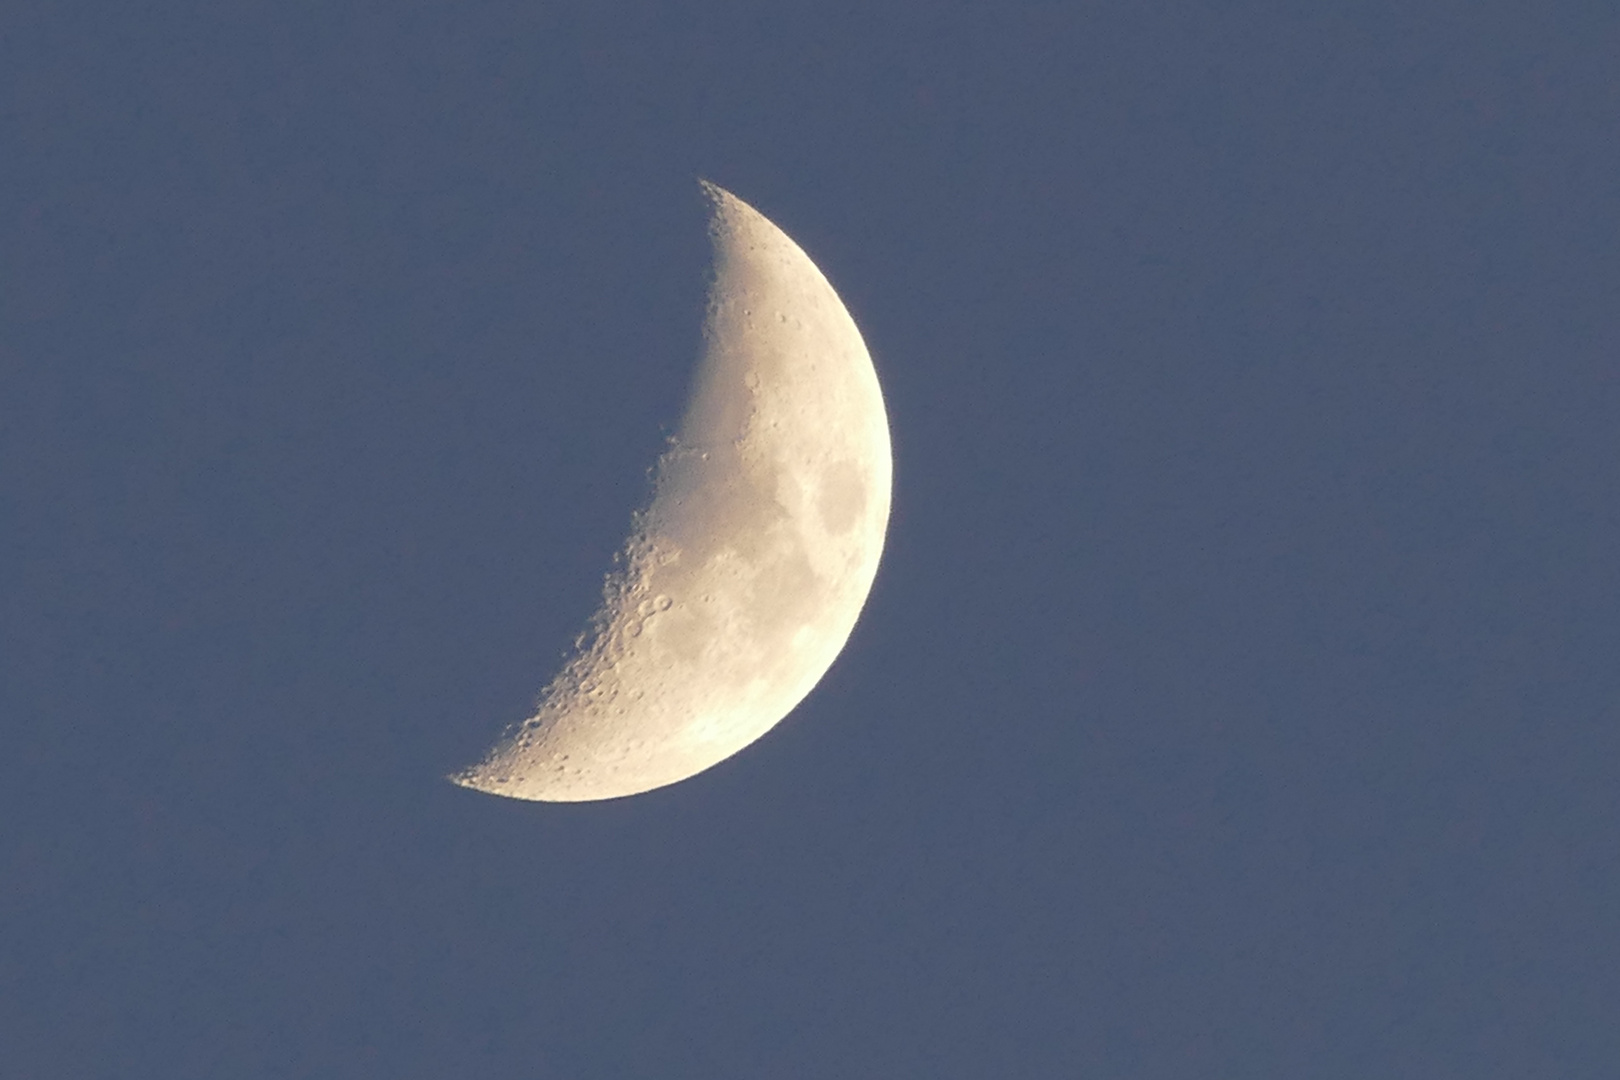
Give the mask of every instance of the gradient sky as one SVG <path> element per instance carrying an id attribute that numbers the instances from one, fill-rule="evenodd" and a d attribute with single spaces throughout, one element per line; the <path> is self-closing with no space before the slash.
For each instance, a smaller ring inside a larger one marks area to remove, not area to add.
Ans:
<path id="1" fill-rule="evenodd" d="M 0 1073 L 35 1078 L 630 1078 L 1612 1079 L 1620 1053 L 1620 78 L 1620 16 L 1610 4 L 940 3 L 10 2 L 0 19 Z M 707 255 L 699 176 L 730 188 L 792 234 L 832 279 L 865 332 L 888 397 L 896 460 L 894 515 L 879 581 L 846 651 L 809 699 L 763 741 L 697 779 L 625 801 L 555 807 L 489 798 L 442 781 L 527 709 L 590 612 L 683 399 L 698 343 Z"/>

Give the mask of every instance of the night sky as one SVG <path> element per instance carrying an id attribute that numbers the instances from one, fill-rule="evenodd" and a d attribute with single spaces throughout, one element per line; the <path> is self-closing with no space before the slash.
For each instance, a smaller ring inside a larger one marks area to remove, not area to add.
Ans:
<path id="1" fill-rule="evenodd" d="M 1613 1080 L 1620 1051 L 1620 14 L 1610 3 L 949 3 L 9 2 L 0 21 L 0 1075 L 24 1078 L 351 1078 L 1119 1080 Z M 528 710 L 590 614 L 682 406 L 699 347 L 709 255 L 699 177 L 729 188 L 793 235 L 834 283 L 863 330 L 885 389 L 895 447 L 894 512 L 878 581 L 846 650 L 809 698 L 761 742 L 695 779 L 626 800 L 561 806 L 491 798 L 445 782 Z"/>

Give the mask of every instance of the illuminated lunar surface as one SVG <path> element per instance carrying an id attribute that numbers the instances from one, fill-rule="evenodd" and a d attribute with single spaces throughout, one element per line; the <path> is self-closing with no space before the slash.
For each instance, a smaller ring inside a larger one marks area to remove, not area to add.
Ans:
<path id="1" fill-rule="evenodd" d="M 728 192 L 705 184 L 713 203 L 714 277 L 704 331 L 704 351 L 679 433 L 658 465 L 652 505 L 636 515 L 631 538 L 604 590 L 604 602 L 564 668 L 544 691 L 534 716 L 508 730 L 483 761 L 451 779 L 483 792 L 537 801 L 587 801 L 635 794 L 683 780 L 735 754 L 770 730 L 808 694 L 842 650 L 875 577 L 889 516 L 892 466 L 888 426 L 877 376 L 857 327 L 827 280 L 800 248 L 769 220 Z"/>

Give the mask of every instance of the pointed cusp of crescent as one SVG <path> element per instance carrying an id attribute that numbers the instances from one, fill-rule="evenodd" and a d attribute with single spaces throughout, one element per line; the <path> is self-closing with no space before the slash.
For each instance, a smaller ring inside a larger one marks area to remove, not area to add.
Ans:
<path id="1" fill-rule="evenodd" d="M 802 250 L 773 223 L 729 192 L 705 183 L 712 205 L 714 274 L 704 331 L 704 349 L 678 434 L 658 464 L 653 500 L 635 516 L 630 538 L 605 586 L 603 603 L 562 670 L 543 691 L 534 716 L 509 728 L 482 761 L 451 778 L 465 787 L 521 799 L 581 802 L 630 795 L 678 782 L 723 761 L 761 737 L 803 700 L 841 652 L 868 595 L 878 567 L 890 509 L 892 462 L 887 418 L 876 373 L 857 326 L 827 280 Z"/>

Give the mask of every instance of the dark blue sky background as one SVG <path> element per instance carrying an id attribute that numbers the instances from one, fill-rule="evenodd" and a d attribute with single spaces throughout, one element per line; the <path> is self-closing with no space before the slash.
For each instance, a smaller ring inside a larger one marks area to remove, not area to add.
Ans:
<path id="1" fill-rule="evenodd" d="M 0 24 L 0 1073 L 26 1078 L 1022 1078 L 1613 1078 L 1620 1054 L 1620 114 L 1620 17 L 1611 4 L 997 3 L 993 5 L 11 2 Z M 794 235 L 833 279 L 866 333 L 888 396 L 897 459 L 894 515 L 881 576 L 847 650 L 811 698 L 761 743 L 693 781 L 616 803 L 552 806 L 493 799 L 442 782 L 528 707 L 590 611 L 683 396 L 698 340 L 707 253 L 699 175 L 734 190 Z"/>

